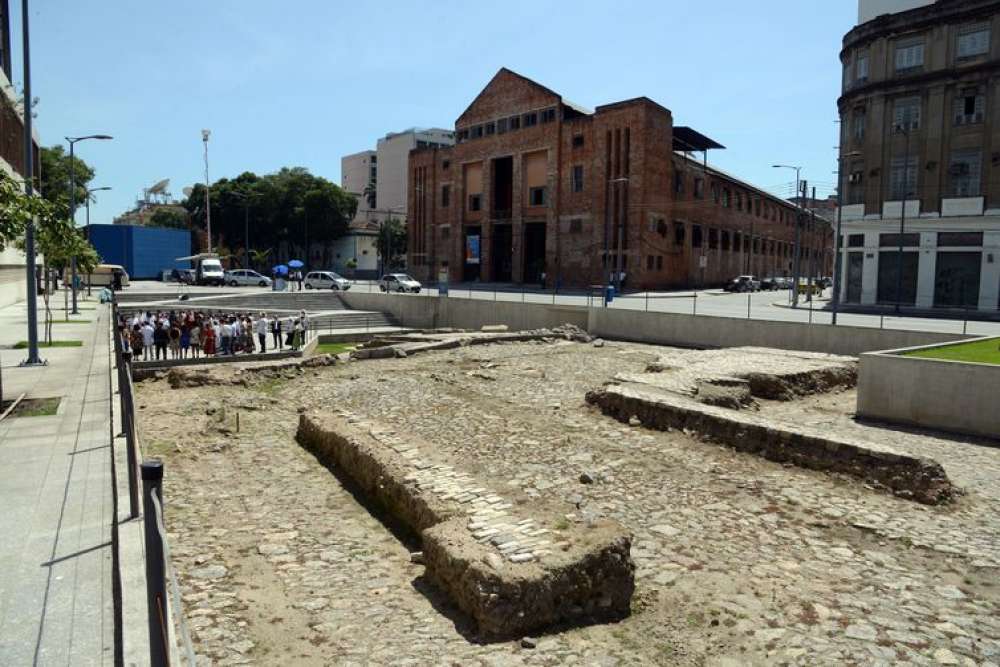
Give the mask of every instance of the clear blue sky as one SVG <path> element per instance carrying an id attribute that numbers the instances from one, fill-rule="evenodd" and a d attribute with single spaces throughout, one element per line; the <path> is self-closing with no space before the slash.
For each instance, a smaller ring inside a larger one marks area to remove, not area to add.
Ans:
<path id="1" fill-rule="evenodd" d="M 298 1 L 181 0 L 150 2 L 143 0 L 31 0 L 33 93 L 40 98 L 36 123 L 44 145 L 58 143 L 64 136 L 109 132 L 115 141 L 77 144 L 81 155 L 98 170 L 93 186 L 112 186 L 91 209 L 92 222 L 107 222 L 131 206 L 144 188 L 169 177 L 174 194 L 203 177 L 201 128 L 211 128 L 210 168 L 212 180 L 249 170 L 262 173 L 297 165 L 339 183 L 341 155 L 373 147 L 379 135 L 411 126 L 453 126 L 454 120 L 501 66 L 506 66 L 588 107 L 645 94 L 673 111 L 675 124 L 692 126 L 728 147 L 709 156 L 716 165 L 776 193 L 791 195 L 792 171 L 771 169 L 772 163 L 803 164 L 803 176 L 830 192 L 835 180 L 836 106 L 841 74 L 838 57 L 842 35 L 854 25 L 857 3 L 853 0 L 722 0 L 699 4 L 674 0 L 557 3 L 536 0 L 493 3 L 438 1 L 431 3 Z M 20 0 L 11 0 L 15 85 L 22 85 Z"/>

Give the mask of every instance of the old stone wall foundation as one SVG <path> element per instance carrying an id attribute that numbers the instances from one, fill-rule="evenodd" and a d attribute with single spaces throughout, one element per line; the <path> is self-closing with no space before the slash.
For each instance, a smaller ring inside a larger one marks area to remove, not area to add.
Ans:
<path id="1" fill-rule="evenodd" d="M 352 479 L 366 496 L 421 537 L 427 577 L 449 596 L 455 605 L 475 620 L 481 633 L 494 638 L 515 637 L 563 624 L 583 624 L 621 618 L 629 614 L 634 585 L 634 564 L 630 557 L 631 535 L 619 524 L 604 519 L 558 531 L 547 527 L 555 517 L 540 507 L 520 508 L 488 489 L 487 484 L 433 457 L 434 448 L 408 434 L 405 439 L 372 423 L 339 416 L 313 413 L 300 415 L 297 440 L 325 464 L 337 467 Z"/>

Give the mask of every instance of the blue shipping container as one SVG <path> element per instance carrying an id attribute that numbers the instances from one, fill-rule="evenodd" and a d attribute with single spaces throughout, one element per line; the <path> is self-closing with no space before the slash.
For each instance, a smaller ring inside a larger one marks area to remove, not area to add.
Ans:
<path id="1" fill-rule="evenodd" d="M 191 239 L 190 232 L 186 230 L 127 225 L 101 225 L 95 224 L 87 227 L 87 236 L 101 257 L 103 263 L 122 265 L 128 273 L 131 279 L 159 279 L 164 271 L 169 271 L 175 268 L 189 268 L 189 262 L 175 262 L 176 257 L 191 256 Z"/>

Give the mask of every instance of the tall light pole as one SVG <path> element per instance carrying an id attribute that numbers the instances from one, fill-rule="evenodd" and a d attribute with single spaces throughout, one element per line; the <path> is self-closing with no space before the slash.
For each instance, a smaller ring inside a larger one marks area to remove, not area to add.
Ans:
<path id="1" fill-rule="evenodd" d="M 905 212 L 908 194 L 908 170 L 910 139 L 911 134 L 910 129 L 901 124 L 895 127 L 895 132 L 904 134 L 906 138 L 904 151 L 903 188 L 898 245 L 897 274 L 895 302 L 895 312 L 899 315 L 902 284 L 904 245 Z"/>
<path id="2" fill-rule="evenodd" d="M 795 221 L 796 227 L 795 246 L 793 256 L 794 270 L 793 272 L 794 276 L 792 288 L 793 293 L 792 298 L 793 305 L 797 307 L 798 297 L 798 272 L 799 238 L 800 212 L 797 210 Z M 801 197 L 800 204 L 804 199 L 804 194 L 800 194 L 800 174 L 802 167 L 798 166 L 781 164 L 774 164 L 771 168 L 782 168 L 794 170 L 796 174 L 795 185 L 796 198 Z M 752 238 L 751 240 L 751 252 L 752 250 Z"/>
<path id="3" fill-rule="evenodd" d="M 842 228 L 843 186 L 843 160 L 861 156 L 859 150 L 838 155 L 837 188 L 837 217 L 834 248 L 835 246 L 832 303 L 832 325 L 836 326 L 839 306 L 842 275 L 842 244 L 841 240 Z"/>
<path id="4" fill-rule="evenodd" d="M 75 159 L 74 158 L 74 151 L 75 143 L 89 139 L 102 140 L 111 140 L 112 136 L 104 134 L 97 134 L 78 137 L 64 137 L 69 144 L 70 150 L 69 160 L 70 162 L 70 216 L 73 228 L 76 229 L 76 221 L 75 217 L 76 207 Z M 71 258 L 71 274 L 72 314 L 79 314 L 77 299 L 77 259 L 75 255 Z"/>
<path id="5" fill-rule="evenodd" d="M 22 30 L 24 97 L 23 121 L 24 131 L 24 146 L 25 162 L 23 171 L 26 195 L 30 197 L 33 193 L 33 181 L 34 147 L 32 135 L 32 100 L 30 66 L 29 17 L 28 0 L 22 0 Z M 34 221 L 30 217 L 27 223 L 25 236 L 28 326 L 28 357 L 22 362 L 22 366 L 41 365 L 45 363 L 39 356 L 37 326 L 37 301 L 36 258 L 34 240 Z"/>
<path id="6" fill-rule="evenodd" d="M 108 186 L 92 188 L 86 190 L 86 196 L 85 200 L 86 206 L 86 225 L 89 233 L 90 219 L 90 202 L 92 193 L 99 191 L 110 191 L 112 188 Z M 87 293 L 89 297 L 91 294 L 91 275 L 88 273 Z"/>
<path id="7" fill-rule="evenodd" d="M 211 219 L 210 214 L 210 196 L 209 191 L 210 187 L 209 176 L 208 149 L 208 142 L 210 137 L 211 131 L 207 129 L 202 129 L 202 136 L 204 147 L 205 179 L 205 207 L 207 235 L 207 246 L 208 253 L 212 253 Z"/>

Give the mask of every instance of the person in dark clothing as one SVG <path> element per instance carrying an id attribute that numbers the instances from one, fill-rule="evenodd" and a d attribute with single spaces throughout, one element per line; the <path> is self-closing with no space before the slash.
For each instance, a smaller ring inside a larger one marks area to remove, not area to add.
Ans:
<path id="1" fill-rule="evenodd" d="M 271 326 L 271 331 L 274 343 L 273 348 L 280 351 L 283 347 L 282 332 L 282 325 L 280 317 L 275 317 Z"/>
<path id="2" fill-rule="evenodd" d="M 162 323 L 158 323 L 154 332 L 155 360 L 160 360 L 162 354 L 162 359 L 167 360 L 167 349 L 169 342 L 169 334 L 166 326 Z"/>

